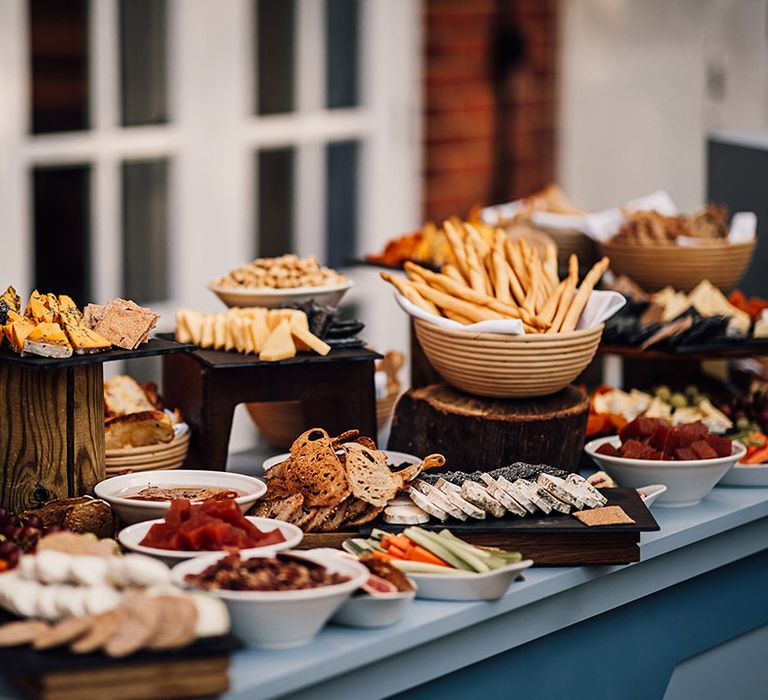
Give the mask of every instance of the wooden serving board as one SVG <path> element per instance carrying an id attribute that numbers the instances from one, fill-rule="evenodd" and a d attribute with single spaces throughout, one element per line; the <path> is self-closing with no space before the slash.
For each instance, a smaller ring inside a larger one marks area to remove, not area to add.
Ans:
<path id="1" fill-rule="evenodd" d="M 448 528 L 457 536 L 473 544 L 498 547 L 510 550 L 519 550 L 525 558 L 532 558 L 535 566 L 590 565 L 616 565 L 640 561 L 639 541 L 641 532 L 658 531 L 660 527 L 634 488 L 614 488 L 600 490 L 608 497 L 608 505 L 620 506 L 636 523 L 627 525 L 588 527 L 570 515 L 529 516 L 525 518 L 508 517 L 500 519 L 458 521 L 453 519 L 445 523 L 432 519 L 421 528 L 437 531 Z M 369 536 L 373 528 L 399 533 L 408 526 L 388 524 L 378 519 L 360 528 L 359 532 L 306 534 L 300 548 L 339 546 L 348 537 Z"/>
<path id="2" fill-rule="evenodd" d="M 231 634 L 220 638 L 202 640 L 182 650 L 171 652 L 143 652 L 121 660 L 111 659 L 101 654 L 79 656 L 64 650 L 38 652 L 30 648 L 0 649 L 0 670 L 23 691 L 27 697 L 37 700 L 80 700 L 84 698 L 108 698 L 112 700 L 181 698 L 219 695 L 229 689 L 228 669 L 230 652 L 239 647 L 239 643 Z"/>

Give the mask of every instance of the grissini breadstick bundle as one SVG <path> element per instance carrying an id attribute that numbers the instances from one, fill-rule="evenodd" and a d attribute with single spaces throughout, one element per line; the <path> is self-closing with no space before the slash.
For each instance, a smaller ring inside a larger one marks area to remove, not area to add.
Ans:
<path id="1" fill-rule="evenodd" d="M 407 281 L 383 271 L 380 276 L 395 287 L 400 294 L 422 310 L 467 325 L 487 320 L 502 319 L 520 319 L 526 333 L 559 333 L 574 331 L 593 290 L 608 267 L 609 259 L 604 257 L 592 267 L 580 283 L 578 277 L 578 257 L 570 255 L 568 275 L 561 280 L 558 275 L 556 246 L 549 244 L 542 253 L 524 239 L 511 241 L 505 231 L 480 223 L 466 223 L 454 218 L 444 223 L 443 230 L 450 247 L 452 262 L 446 263 L 438 273 L 411 262 L 405 262 Z"/>

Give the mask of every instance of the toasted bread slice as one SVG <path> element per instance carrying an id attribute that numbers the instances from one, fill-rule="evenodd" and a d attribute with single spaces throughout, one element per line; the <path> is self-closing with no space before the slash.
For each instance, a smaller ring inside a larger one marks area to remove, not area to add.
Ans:
<path id="1" fill-rule="evenodd" d="M 106 413 L 111 416 L 118 416 L 149 411 L 154 411 L 156 407 L 151 403 L 144 390 L 135 379 L 127 375 L 118 375 L 104 383 L 104 400 Z"/>
<path id="2" fill-rule="evenodd" d="M 174 430 L 171 421 L 166 414 L 160 411 L 152 410 L 128 414 L 107 419 L 105 423 L 105 439 L 106 449 L 117 449 L 130 446 L 137 447 L 170 442 L 174 436 Z"/>

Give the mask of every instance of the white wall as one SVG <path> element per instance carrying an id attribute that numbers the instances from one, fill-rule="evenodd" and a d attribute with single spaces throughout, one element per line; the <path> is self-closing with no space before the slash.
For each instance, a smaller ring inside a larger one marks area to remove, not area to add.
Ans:
<path id="1" fill-rule="evenodd" d="M 709 128 L 746 129 L 768 129 L 768 42 L 766 38 L 767 0 L 568 0 L 562 4 L 559 180 L 572 199 L 592 209 L 609 206 L 663 187 L 684 210 L 700 206 L 705 196 L 705 138 Z"/>

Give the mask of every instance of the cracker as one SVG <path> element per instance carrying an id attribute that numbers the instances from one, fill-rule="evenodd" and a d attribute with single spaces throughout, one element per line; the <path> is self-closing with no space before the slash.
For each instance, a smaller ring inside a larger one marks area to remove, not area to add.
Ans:
<path id="1" fill-rule="evenodd" d="M 355 497 L 377 507 L 383 508 L 389 500 L 395 497 L 401 482 L 390 470 L 387 463 L 387 458 L 384 452 L 371 450 L 357 443 L 348 443 L 341 446 L 346 453 L 346 469 L 352 492 Z"/>
<path id="2" fill-rule="evenodd" d="M 628 524 L 635 524 L 634 520 L 628 516 L 622 508 L 618 506 L 605 506 L 607 507 L 597 508 L 591 510 L 581 511 L 573 513 L 574 517 L 584 524 L 590 527 L 595 526 L 602 526 Z"/>
<path id="3" fill-rule="evenodd" d="M 285 478 L 289 488 L 304 495 L 306 505 L 311 506 L 336 505 L 350 494 L 350 487 L 345 470 L 333 448 L 332 442 L 326 431 L 317 428 L 304 432 L 291 446 L 291 457 L 285 465 Z"/>

